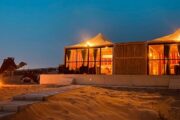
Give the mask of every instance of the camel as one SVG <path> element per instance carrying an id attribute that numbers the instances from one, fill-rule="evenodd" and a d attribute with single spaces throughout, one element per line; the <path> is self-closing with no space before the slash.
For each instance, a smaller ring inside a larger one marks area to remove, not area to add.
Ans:
<path id="1" fill-rule="evenodd" d="M 0 68 L 0 74 L 4 73 L 5 72 L 12 72 L 18 69 L 23 67 L 24 66 L 28 64 L 24 62 L 21 62 L 17 65 L 15 64 L 14 59 L 13 57 L 9 57 L 5 59 L 4 60 Z"/>

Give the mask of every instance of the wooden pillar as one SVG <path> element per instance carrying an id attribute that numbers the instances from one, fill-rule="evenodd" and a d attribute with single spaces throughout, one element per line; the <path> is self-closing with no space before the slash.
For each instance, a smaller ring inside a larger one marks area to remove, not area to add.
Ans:
<path id="1" fill-rule="evenodd" d="M 99 72 L 101 75 L 101 52 L 102 52 L 100 47 L 100 72 Z"/>
<path id="2" fill-rule="evenodd" d="M 89 45 L 88 47 L 88 61 L 87 61 L 88 73 L 89 75 Z"/>
<path id="3" fill-rule="evenodd" d="M 149 61 L 150 63 L 149 58 L 149 51 L 150 53 L 149 49 L 149 45 L 147 45 L 147 55 L 146 53 L 147 57 L 146 55 L 147 59 L 147 66 L 146 64 L 147 68 L 147 75 L 151 75 L 150 74 L 149 67 L 150 69 L 149 65 Z"/>
<path id="4" fill-rule="evenodd" d="M 77 57 L 78 57 L 77 51 L 77 47 L 76 49 L 76 71 L 75 71 L 77 74 L 77 59 L 78 61 Z"/>
<path id="5" fill-rule="evenodd" d="M 66 47 L 64 50 L 64 64 L 66 68 L 66 56 L 67 52 L 66 51 Z"/>

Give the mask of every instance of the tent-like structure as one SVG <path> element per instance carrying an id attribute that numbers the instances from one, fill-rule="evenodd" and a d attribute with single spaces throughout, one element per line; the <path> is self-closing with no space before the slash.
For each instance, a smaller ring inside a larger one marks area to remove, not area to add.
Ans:
<path id="1" fill-rule="evenodd" d="M 106 39 L 100 32 L 98 35 L 89 39 L 74 45 L 68 46 L 65 47 L 65 65 L 69 73 L 80 73 L 97 74 L 112 74 L 112 57 L 113 51 L 112 53 L 113 44 L 110 40 Z"/>
<path id="2" fill-rule="evenodd" d="M 75 48 L 90 47 L 97 47 L 106 46 L 110 46 L 114 44 L 109 40 L 104 37 L 102 33 L 97 34 L 95 37 L 94 37 L 79 43 L 74 45 L 68 46 L 65 47 L 68 48 Z"/>
<path id="3" fill-rule="evenodd" d="M 177 29 L 174 33 L 158 38 L 151 40 L 143 42 L 141 41 L 137 42 L 119 43 L 114 44 L 109 40 L 104 37 L 101 33 L 94 37 L 74 45 L 68 46 L 65 47 L 65 66 L 70 73 L 76 73 L 85 74 L 83 73 L 92 74 L 113 74 L 130 75 L 128 74 L 135 75 L 139 74 L 158 75 L 180 75 L 180 29 Z"/>
<path id="4" fill-rule="evenodd" d="M 180 38 L 180 29 L 177 29 L 174 33 L 158 38 L 153 40 L 147 41 L 148 45 L 148 55 L 149 74 L 152 75 L 163 75 L 176 74 L 180 74 Z"/>
<path id="5" fill-rule="evenodd" d="M 180 42 L 180 29 L 178 29 L 173 33 L 159 38 L 153 39 L 155 40 L 146 41 L 149 43 L 173 43 Z"/>

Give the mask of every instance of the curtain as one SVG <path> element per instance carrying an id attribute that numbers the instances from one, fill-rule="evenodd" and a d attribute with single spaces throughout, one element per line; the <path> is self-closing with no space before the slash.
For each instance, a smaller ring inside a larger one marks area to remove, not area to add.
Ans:
<path id="1" fill-rule="evenodd" d="M 95 47 L 93 53 L 94 59 L 94 61 L 96 61 L 98 49 L 96 48 Z"/>
<path id="2" fill-rule="evenodd" d="M 94 67 L 96 67 L 96 61 L 98 49 L 96 48 L 95 47 L 93 52 L 94 58 Z"/>
<path id="3" fill-rule="evenodd" d="M 84 67 L 84 63 L 87 53 L 86 49 L 82 49 L 81 52 L 83 61 L 83 65 Z"/>
<path id="4" fill-rule="evenodd" d="M 66 52 L 68 60 L 69 62 L 71 54 L 71 50 L 67 50 Z"/>
<path id="5" fill-rule="evenodd" d="M 178 46 L 178 51 L 180 56 L 180 44 L 176 45 Z"/>
<path id="6" fill-rule="evenodd" d="M 167 57 L 166 68 L 166 74 L 169 75 L 170 73 L 169 59 L 169 55 L 170 47 L 169 45 L 164 45 L 164 52 L 165 60 Z"/>
<path id="7" fill-rule="evenodd" d="M 69 61 L 70 61 L 71 51 L 72 50 L 66 50 L 66 53 L 68 61 Z M 70 65 L 69 64 L 71 63 L 68 62 L 68 66 L 67 66 L 69 69 Z"/>
<path id="8" fill-rule="evenodd" d="M 168 45 L 164 45 L 164 52 L 165 58 L 169 58 L 169 54 L 170 46 Z"/>

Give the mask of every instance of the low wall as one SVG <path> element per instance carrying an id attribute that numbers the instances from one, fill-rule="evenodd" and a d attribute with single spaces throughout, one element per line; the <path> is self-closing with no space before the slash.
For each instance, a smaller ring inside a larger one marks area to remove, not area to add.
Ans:
<path id="1" fill-rule="evenodd" d="M 157 76 L 139 75 L 89 75 L 83 74 L 85 75 L 73 74 L 54 74 L 50 75 L 46 74 L 42 74 L 41 76 L 40 74 L 40 83 L 44 83 L 42 82 L 45 81 L 51 83 L 51 80 L 54 84 L 56 83 L 52 81 L 60 81 L 65 79 L 63 78 L 72 78 L 74 79 L 76 84 L 89 85 L 108 85 L 120 86 L 139 87 L 165 87 L 173 89 L 180 89 L 180 76 Z"/>
<path id="2" fill-rule="evenodd" d="M 7 76 L 0 75 L 0 82 L 2 82 L 4 84 L 22 84 L 21 78 L 23 77 L 21 75 Z"/>
<path id="3" fill-rule="evenodd" d="M 70 77 L 62 76 L 63 75 L 59 76 L 58 74 L 51 74 L 47 75 L 40 75 L 40 84 L 44 84 L 45 85 L 49 84 L 64 85 L 69 85 L 73 83 L 74 82 L 74 78 Z"/>

